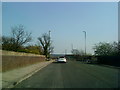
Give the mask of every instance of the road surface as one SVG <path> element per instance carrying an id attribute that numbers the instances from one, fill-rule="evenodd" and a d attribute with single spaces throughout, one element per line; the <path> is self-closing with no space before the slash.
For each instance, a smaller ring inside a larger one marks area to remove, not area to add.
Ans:
<path id="1" fill-rule="evenodd" d="M 78 61 L 69 61 L 66 63 L 53 63 L 51 64 L 39 71 L 31 77 L 25 80 L 19 84 L 14 87 L 15 88 L 117 88 L 119 87 L 120 89 L 120 72 L 119 72 L 120 70 L 118 69 L 96 65 L 88 64 L 84 64 Z"/>

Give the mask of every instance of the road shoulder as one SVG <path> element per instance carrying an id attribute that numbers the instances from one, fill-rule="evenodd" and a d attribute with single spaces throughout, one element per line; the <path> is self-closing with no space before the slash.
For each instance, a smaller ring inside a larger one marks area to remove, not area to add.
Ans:
<path id="1" fill-rule="evenodd" d="M 2 74 L 2 88 L 11 88 L 15 86 L 17 84 L 28 78 L 34 74 L 38 71 L 45 67 L 54 61 L 44 61 L 46 62 L 41 62 L 36 64 L 30 65 L 22 68 L 16 69 L 10 71 L 4 72 Z"/>

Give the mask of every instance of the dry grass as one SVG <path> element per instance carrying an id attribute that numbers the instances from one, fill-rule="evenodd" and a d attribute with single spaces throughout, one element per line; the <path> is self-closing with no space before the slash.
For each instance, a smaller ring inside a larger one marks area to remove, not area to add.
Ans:
<path id="1" fill-rule="evenodd" d="M 45 57 L 42 55 L 35 54 L 27 53 L 16 52 L 10 51 L 0 50 L 1 55 L 8 56 L 38 56 Z"/>

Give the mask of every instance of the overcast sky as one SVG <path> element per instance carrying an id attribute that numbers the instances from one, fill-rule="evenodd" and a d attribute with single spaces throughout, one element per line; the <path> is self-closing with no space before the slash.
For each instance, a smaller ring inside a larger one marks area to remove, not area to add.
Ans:
<path id="1" fill-rule="evenodd" d="M 67 54 L 71 52 L 72 44 L 74 49 L 84 50 L 84 35 L 83 31 L 86 31 L 87 35 L 87 52 L 89 53 L 93 53 L 93 49 L 94 44 L 96 44 L 100 42 L 110 42 L 117 41 L 118 39 L 118 9 L 117 2 L 30 2 L 16 2 L 18 3 L 10 2 L 3 2 L 2 5 L 2 19 L 3 29 L 2 34 L 6 36 L 9 36 L 11 31 L 11 27 L 17 25 L 22 24 L 25 26 L 25 30 L 29 32 L 32 32 L 33 41 L 30 43 L 33 44 L 37 43 L 37 38 L 43 34 L 44 33 L 48 33 L 49 30 L 51 30 L 51 38 L 53 42 L 54 49 L 54 53 L 65 53 L 65 49 L 67 50 Z"/>

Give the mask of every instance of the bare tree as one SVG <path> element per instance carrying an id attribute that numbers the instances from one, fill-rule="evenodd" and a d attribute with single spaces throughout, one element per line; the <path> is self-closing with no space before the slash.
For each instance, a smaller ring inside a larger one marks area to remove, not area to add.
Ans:
<path id="1" fill-rule="evenodd" d="M 40 37 L 38 37 L 38 39 L 40 43 L 40 45 L 42 46 L 43 52 L 43 56 L 44 54 L 47 58 L 50 57 L 50 53 L 53 52 L 52 42 L 51 42 L 49 34 L 45 33 Z"/>
<path id="2" fill-rule="evenodd" d="M 5 51 L 5 49 L 7 49 L 13 51 L 19 51 L 20 47 L 22 47 L 22 46 L 30 41 L 31 41 L 32 37 L 31 39 L 31 33 L 30 33 L 25 32 L 24 28 L 25 29 L 23 25 L 19 25 L 11 28 L 12 32 L 10 33 L 12 33 L 11 37 L 7 37 L 3 36 L 2 39 L 2 46 L 5 46 L 3 47 Z"/>
<path id="3" fill-rule="evenodd" d="M 14 51 L 18 50 L 20 47 L 30 41 L 31 41 L 32 37 L 31 39 L 31 33 L 25 32 L 25 30 L 23 29 L 25 29 L 23 25 L 18 25 L 20 26 L 12 27 L 12 34 L 13 42 L 12 40 L 14 47 Z"/>
<path id="4" fill-rule="evenodd" d="M 12 39 L 11 37 L 2 36 L 2 42 L 1 40 L 2 50 L 12 50 L 13 46 Z"/>
<path id="5" fill-rule="evenodd" d="M 74 55 L 85 55 L 84 51 L 83 50 L 73 49 L 72 49 L 71 53 Z"/>

